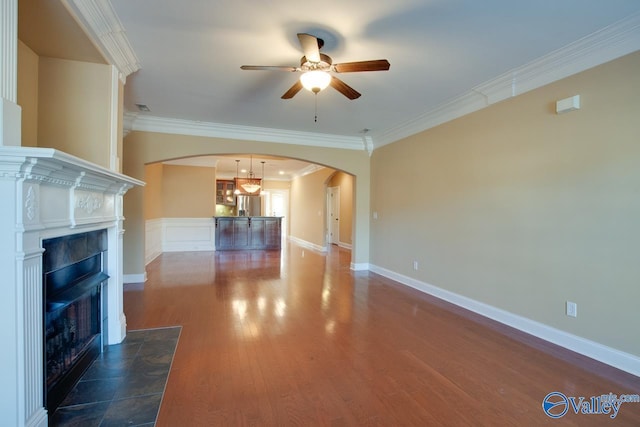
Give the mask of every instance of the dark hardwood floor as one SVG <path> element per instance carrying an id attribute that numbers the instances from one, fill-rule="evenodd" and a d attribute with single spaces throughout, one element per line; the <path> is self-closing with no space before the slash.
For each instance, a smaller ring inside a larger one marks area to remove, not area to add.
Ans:
<path id="1" fill-rule="evenodd" d="M 554 420 L 544 413 L 541 403 L 548 393 L 558 391 L 570 397 L 589 397 L 610 394 L 640 394 L 640 379 L 529 336 L 369 272 L 354 272 L 349 269 L 350 252 L 336 247 L 324 256 L 289 243 L 280 251 L 164 253 L 147 267 L 148 279 L 144 286 L 126 287 L 124 301 L 129 330 L 181 325 L 182 331 L 158 417 L 157 426 L 325 425 L 514 426 L 568 425 L 573 426 L 640 426 L 640 403 L 622 403 L 615 420 L 608 415 L 575 414 L 571 408 L 565 416 Z"/>

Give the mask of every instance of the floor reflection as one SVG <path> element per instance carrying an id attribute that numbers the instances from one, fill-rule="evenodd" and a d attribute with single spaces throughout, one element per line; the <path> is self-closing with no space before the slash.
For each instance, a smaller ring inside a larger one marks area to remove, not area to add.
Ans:
<path id="1" fill-rule="evenodd" d="M 599 364 L 575 366 L 576 354 L 567 355 L 567 362 L 547 354 L 549 344 L 531 345 L 531 340 L 483 318 L 369 272 L 350 271 L 350 251 L 332 246 L 328 253 L 319 253 L 290 244 L 280 252 L 201 252 L 164 254 L 147 266 L 148 280 L 143 286 L 124 291 L 124 312 L 130 329 L 182 325 L 182 331 L 158 419 L 160 425 L 544 425 L 546 416 L 540 409 L 541 394 L 562 384 L 565 388 L 595 395 L 585 385 L 593 384 L 595 391 L 637 389 L 637 379 L 624 378 L 624 386 L 605 379 L 617 374 Z M 625 425 L 640 425 L 640 415 L 634 416 L 630 407 L 616 421 Z M 502 403 L 496 416 L 495 402 Z M 505 391 L 509 392 L 512 400 L 505 400 Z M 600 425 L 587 419 L 586 425 Z"/>

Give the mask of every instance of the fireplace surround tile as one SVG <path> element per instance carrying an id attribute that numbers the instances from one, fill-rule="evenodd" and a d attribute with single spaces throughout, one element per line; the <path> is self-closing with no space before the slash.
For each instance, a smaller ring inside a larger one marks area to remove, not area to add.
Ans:
<path id="1" fill-rule="evenodd" d="M 120 344 L 110 346 L 96 359 L 57 410 L 50 418 L 50 426 L 91 426 L 102 427 L 127 425 L 132 426 L 154 426 L 177 345 L 181 327 L 170 327 L 157 329 L 129 331 L 124 341 Z"/>

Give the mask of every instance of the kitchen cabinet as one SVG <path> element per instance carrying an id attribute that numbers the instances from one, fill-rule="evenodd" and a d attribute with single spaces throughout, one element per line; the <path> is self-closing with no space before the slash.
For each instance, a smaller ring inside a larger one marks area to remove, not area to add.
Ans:
<path id="1" fill-rule="evenodd" d="M 235 187 L 235 182 L 232 180 L 216 180 L 216 204 L 231 206 L 236 206 Z"/>

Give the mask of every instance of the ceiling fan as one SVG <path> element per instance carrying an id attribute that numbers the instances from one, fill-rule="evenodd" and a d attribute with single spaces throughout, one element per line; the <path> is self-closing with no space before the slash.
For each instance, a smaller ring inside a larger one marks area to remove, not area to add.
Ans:
<path id="1" fill-rule="evenodd" d="M 333 64 L 331 57 L 319 52 L 325 43 L 322 39 L 306 33 L 298 33 L 297 36 L 300 42 L 304 55 L 300 61 L 300 66 L 264 66 L 242 65 L 241 70 L 270 70 L 296 72 L 303 73 L 298 81 L 282 95 L 281 99 L 290 99 L 294 96 L 304 87 L 316 94 L 330 85 L 339 92 L 351 100 L 359 98 L 361 94 L 338 78 L 328 73 L 339 73 L 373 71 L 385 71 L 390 69 L 390 63 L 385 59 Z"/>

